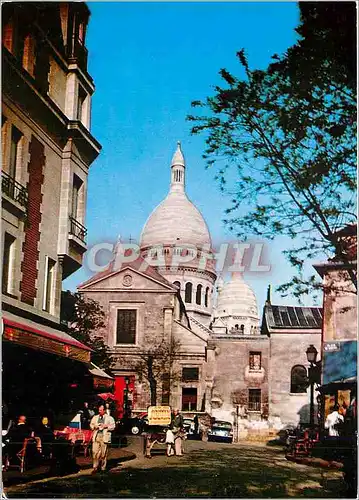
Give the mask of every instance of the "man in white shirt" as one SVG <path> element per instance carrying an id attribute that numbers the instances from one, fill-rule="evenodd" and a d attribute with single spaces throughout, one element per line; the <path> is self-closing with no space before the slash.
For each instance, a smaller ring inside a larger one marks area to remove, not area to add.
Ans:
<path id="1" fill-rule="evenodd" d="M 339 437 L 339 433 L 338 426 L 342 423 L 344 422 L 344 418 L 338 411 L 340 406 L 336 405 L 332 408 L 332 412 L 327 416 L 325 423 L 325 429 L 328 429 L 328 433 L 330 437 Z"/>
<path id="2" fill-rule="evenodd" d="M 113 418 L 105 413 L 105 408 L 102 404 L 99 408 L 99 414 L 92 417 L 90 424 L 90 428 L 94 431 L 92 438 L 93 474 L 97 473 L 100 465 L 102 472 L 106 470 L 108 450 L 109 445 L 111 442 L 111 433 L 115 428 L 115 422 Z"/>

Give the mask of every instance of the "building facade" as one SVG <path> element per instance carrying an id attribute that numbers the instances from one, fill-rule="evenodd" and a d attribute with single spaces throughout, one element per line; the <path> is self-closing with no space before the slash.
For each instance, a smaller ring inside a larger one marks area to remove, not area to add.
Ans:
<path id="1" fill-rule="evenodd" d="M 171 162 L 170 175 L 170 189 L 168 195 L 152 213 L 145 224 L 140 239 L 141 256 L 151 259 L 151 265 L 156 268 L 170 282 L 175 283 L 179 289 L 188 313 L 204 325 L 209 326 L 213 304 L 214 284 L 216 280 L 215 261 L 211 258 L 213 255 L 211 238 L 208 227 L 202 215 L 188 197 L 185 188 L 186 182 L 185 177 L 186 169 L 184 157 L 179 142 Z"/>
<path id="2" fill-rule="evenodd" d="M 85 3 L 34 3 L 7 3 L 2 10 L 2 68 L 3 72 L 2 115 L 2 301 L 4 328 L 4 362 L 7 363 L 7 348 L 11 365 L 14 347 L 18 347 L 26 359 L 27 349 L 31 349 L 87 363 L 90 359 L 90 350 L 61 331 L 60 322 L 61 281 L 80 267 L 86 247 L 86 229 L 84 225 L 86 210 L 87 179 L 90 166 L 100 152 L 100 146 L 90 131 L 91 97 L 94 91 L 94 83 L 87 70 L 86 29 L 90 13 Z M 4 385 L 4 396 L 12 397 Z M 5 370 L 7 377 L 12 372 L 9 366 Z"/>
<path id="3" fill-rule="evenodd" d="M 323 418 L 327 416 L 335 403 L 347 409 L 356 397 L 357 393 L 357 293 L 349 269 L 356 279 L 357 260 L 357 225 L 350 225 L 337 232 L 338 242 L 344 247 L 347 263 L 335 256 L 326 262 L 318 263 L 314 267 L 323 280 L 324 293 L 323 300 L 323 320 L 322 343 L 320 353 L 322 364 L 322 381 L 321 389 L 323 407 L 322 412 Z"/>
<path id="4" fill-rule="evenodd" d="M 262 333 L 269 336 L 269 417 L 275 426 L 288 425 L 296 425 L 300 423 L 309 423 L 310 415 L 310 403 L 308 391 L 308 370 L 309 366 L 306 353 L 307 348 L 312 344 L 319 352 L 321 344 L 322 309 L 317 307 L 297 307 L 274 305 L 271 302 L 269 295 L 263 310 Z M 315 407 L 317 414 L 317 403 Z"/>
<path id="5" fill-rule="evenodd" d="M 217 418 L 236 423 L 242 422 L 242 434 L 253 424 L 268 419 L 268 336 L 260 334 L 258 310 L 255 295 L 240 275 L 234 274 L 226 284 L 220 279 L 216 297 L 215 289 L 216 273 L 210 234 L 204 218 L 187 196 L 185 186 L 186 163 L 179 143 L 170 164 L 170 187 L 168 195 L 152 213 L 145 224 L 140 237 L 140 256 L 134 260 L 120 258 L 125 255 L 125 245 L 119 244 L 109 267 L 80 286 L 79 292 L 101 304 L 106 316 L 104 329 L 100 332 L 112 351 L 116 384 L 115 395 L 122 414 L 126 403 L 124 396 L 130 394 L 132 411 L 145 411 L 150 402 L 150 392 L 148 380 L 137 373 L 134 367 L 154 345 L 175 340 L 180 346 L 175 358 L 174 369 L 177 376 L 172 380 L 168 398 L 166 382 L 159 377 L 157 381 L 157 404 L 167 402 L 190 415 L 196 412 L 206 412 Z"/>

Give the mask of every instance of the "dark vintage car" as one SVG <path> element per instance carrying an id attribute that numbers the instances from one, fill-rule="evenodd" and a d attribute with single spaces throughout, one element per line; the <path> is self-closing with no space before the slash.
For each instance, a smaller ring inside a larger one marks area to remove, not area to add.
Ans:
<path id="1" fill-rule="evenodd" d="M 212 425 L 208 433 L 208 441 L 214 441 L 227 442 L 232 443 L 233 439 L 233 425 L 229 422 L 216 420 Z"/>
<path id="2" fill-rule="evenodd" d="M 116 431 L 120 434 L 126 434 L 139 435 L 147 429 L 148 423 L 147 413 L 143 413 L 128 419 L 122 419 L 117 422 Z"/>

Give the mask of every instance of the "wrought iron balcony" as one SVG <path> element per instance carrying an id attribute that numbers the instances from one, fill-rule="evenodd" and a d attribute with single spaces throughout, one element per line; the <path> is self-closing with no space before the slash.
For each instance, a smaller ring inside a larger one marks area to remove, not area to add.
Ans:
<path id="1" fill-rule="evenodd" d="M 86 243 L 87 233 L 87 229 L 73 217 L 71 215 L 70 218 L 70 234 L 76 237 L 84 243 Z"/>
<path id="2" fill-rule="evenodd" d="M 249 401 L 248 404 L 248 410 L 250 411 L 254 411 L 258 412 L 261 411 L 261 402 L 259 401 Z"/>
<path id="3" fill-rule="evenodd" d="M 2 173 L 2 192 L 26 209 L 28 204 L 28 192 L 27 188 L 22 185 L 18 182 L 12 177 L 4 171 Z"/>

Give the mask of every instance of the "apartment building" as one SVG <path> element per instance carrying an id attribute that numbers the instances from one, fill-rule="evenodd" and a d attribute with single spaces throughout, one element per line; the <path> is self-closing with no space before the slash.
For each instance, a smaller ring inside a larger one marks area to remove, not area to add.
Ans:
<path id="1" fill-rule="evenodd" d="M 2 262 L 3 360 L 3 401 L 20 411 L 25 399 L 52 396 L 55 389 L 51 387 L 47 370 L 64 363 L 62 369 L 82 373 L 86 362 L 90 362 L 90 349 L 63 332 L 60 323 L 60 308 L 62 281 L 81 267 L 86 245 L 87 232 L 85 224 L 88 169 L 100 152 L 101 146 L 90 132 L 91 100 L 95 87 L 87 68 L 86 33 L 90 12 L 86 4 L 81 2 L 12 2 L 2 5 L 2 217 L 1 240 Z M 70 369 L 66 368 L 67 361 L 72 363 Z"/>

